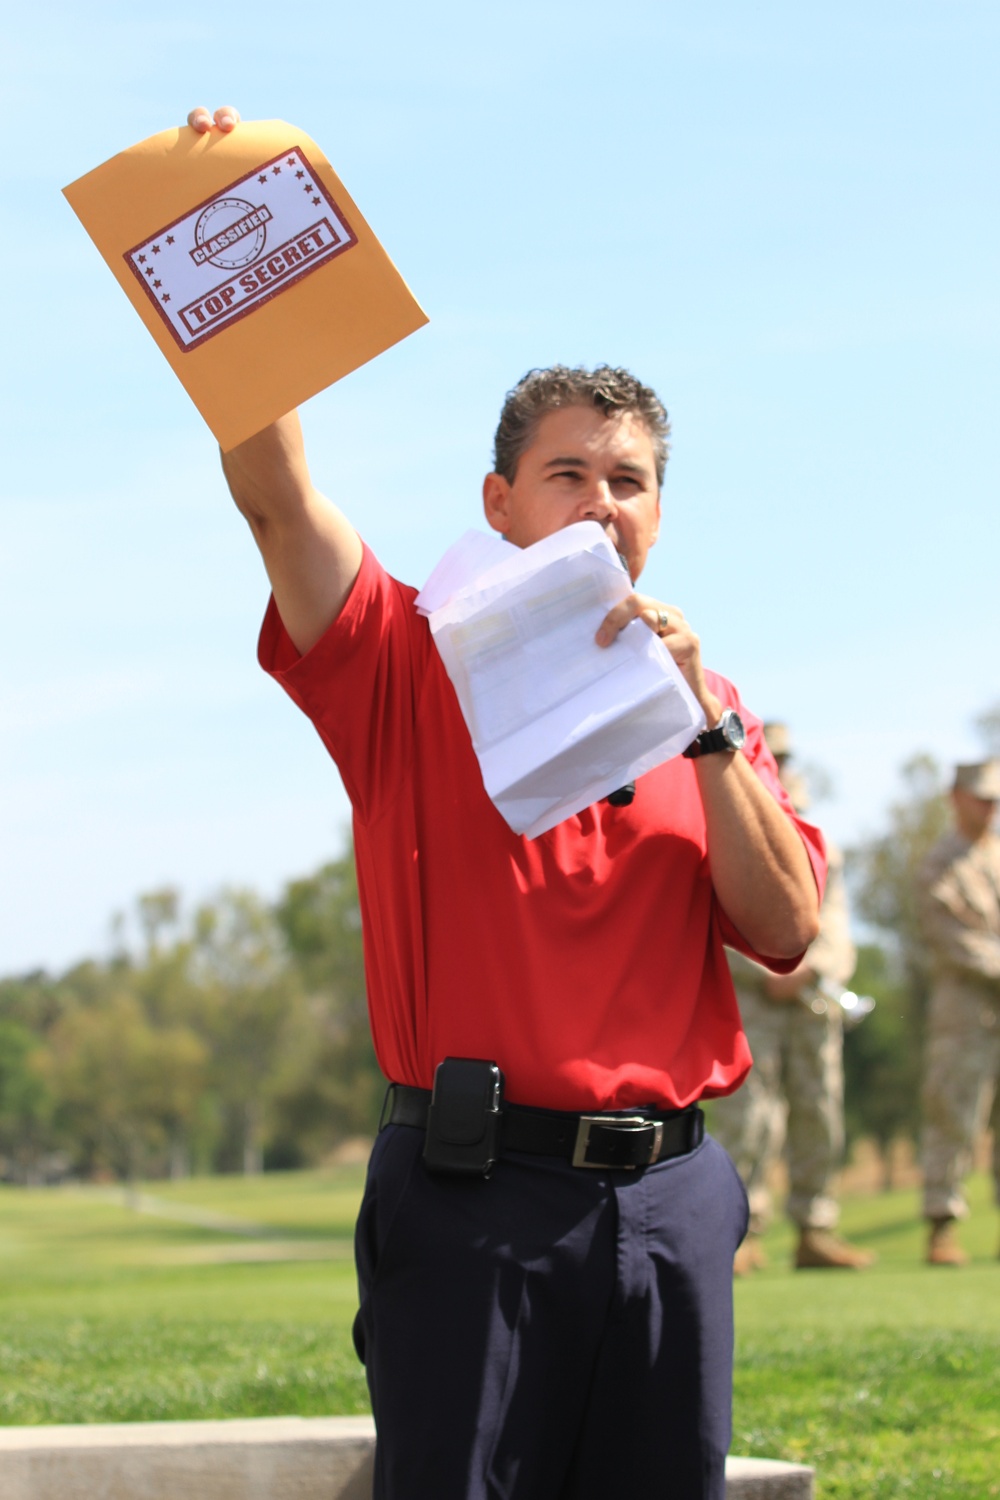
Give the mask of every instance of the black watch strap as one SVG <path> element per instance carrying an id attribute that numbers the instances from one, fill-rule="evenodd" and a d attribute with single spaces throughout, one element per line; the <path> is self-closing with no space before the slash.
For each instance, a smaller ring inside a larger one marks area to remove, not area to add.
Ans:
<path id="1" fill-rule="evenodd" d="M 743 724 L 735 710 L 730 708 L 723 711 L 719 724 L 697 736 L 682 753 L 684 757 L 694 759 L 704 755 L 723 751 L 734 752 L 742 747 L 746 738 Z"/>

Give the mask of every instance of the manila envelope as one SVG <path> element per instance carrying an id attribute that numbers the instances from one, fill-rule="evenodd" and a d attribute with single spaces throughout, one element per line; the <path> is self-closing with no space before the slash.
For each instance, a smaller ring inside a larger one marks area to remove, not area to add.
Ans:
<path id="1" fill-rule="evenodd" d="M 221 446 L 226 451 L 419 328 L 428 320 L 317 144 L 282 120 L 240 123 L 233 132 L 201 135 L 186 126 L 158 133 L 119 154 L 63 189 L 67 199 Z"/>

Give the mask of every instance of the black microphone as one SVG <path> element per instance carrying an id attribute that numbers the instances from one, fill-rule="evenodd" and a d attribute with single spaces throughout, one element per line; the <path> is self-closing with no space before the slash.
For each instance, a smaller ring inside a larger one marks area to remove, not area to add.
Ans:
<path id="1" fill-rule="evenodd" d="M 624 807 L 630 805 L 636 796 L 636 782 L 630 782 L 609 794 L 605 800 L 614 807 Z"/>
<path id="2" fill-rule="evenodd" d="M 611 806 L 618 807 L 629 806 L 634 800 L 636 793 L 636 787 L 635 782 L 630 782 L 609 794 L 605 799 Z M 623 569 L 631 580 L 631 576 L 627 560 L 623 553 L 618 550 L 617 555 Z"/>

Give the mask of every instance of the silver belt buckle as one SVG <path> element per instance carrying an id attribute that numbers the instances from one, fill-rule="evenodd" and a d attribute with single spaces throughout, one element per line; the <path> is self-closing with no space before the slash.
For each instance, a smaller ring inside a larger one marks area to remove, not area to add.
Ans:
<path id="1" fill-rule="evenodd" d="M 652 1164 L 657 1158 L 662 1144 L 663 1122 L 650 1120 L 641 1115 L 629 1116 L 580 1115 L 572 1161 L 572 1166 L 595 1169 L 635 1170 L 635 1164 L 617 1164 L 606 1162 L 586 1160 L 591 1128 L 597 1124 L 612 1128 L 648 1126 L 653 1126 L 652 1144 L 649 1157 L 645 1165 Z"/>

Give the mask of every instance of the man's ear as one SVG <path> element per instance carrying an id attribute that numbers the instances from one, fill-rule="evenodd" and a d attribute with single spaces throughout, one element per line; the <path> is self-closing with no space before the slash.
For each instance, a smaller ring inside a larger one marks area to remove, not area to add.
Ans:
<path id="1" fill-rule="evenodd" d="M 510 484 L 503 476 L 496 472 L 490 472 L 485 477 L 483 483 L 483 507 L 486 518 L 490 526 L 499 533 L 506 534 L 510 527 Z"/>

